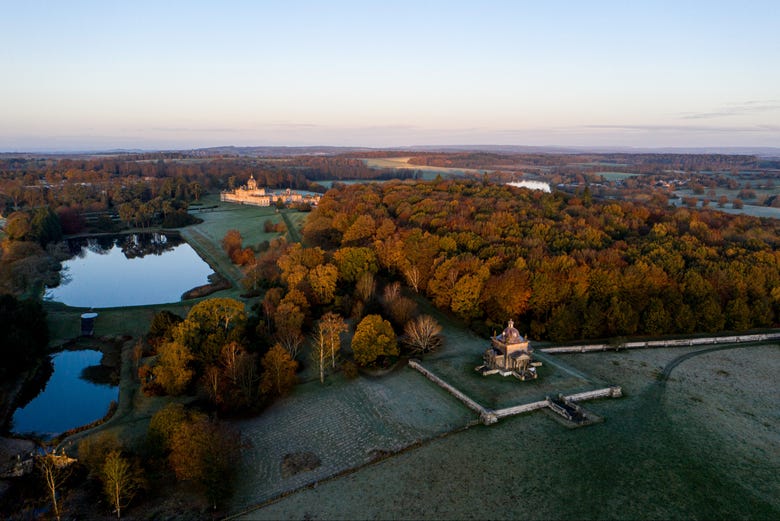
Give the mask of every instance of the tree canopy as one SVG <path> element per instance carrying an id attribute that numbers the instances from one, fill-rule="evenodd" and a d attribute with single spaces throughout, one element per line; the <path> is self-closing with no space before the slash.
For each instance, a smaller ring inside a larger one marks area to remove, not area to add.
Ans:
<path id="1" fill-rule="evenodd" d="M 358 325 L 354 334 L 351 346 L 355 360 L 359 364 L 365 366 L 376 362 L 379 357 L 390 356 L 397 356 L 399 353 L 397 342 L 396 335 L 389 321 L 383 319 L 380 315 L 373 314 L 365 316 Z"/>
<path id="2" fill-rule="evenodd" d="M 629 335 L 710 332 L 772 326 L 780 322 L 780 300 L 775 290 L 780 284 L 780 221 L 740 215 L 729 215 L 714 210 L 685 208 L 570 195 L 560 192 L 549 193 L 469 180 L 439 180 L 431 182 L 396 181 L 335 187 L 322 198 L 303 231 L 307 243 L 319 245 L 332 255 L 340 280 L 353 285 L 365 271 L 404 280 L 413 290 L 423 292 L 440 308 L 489 331 L 512 318 L 534 337 L 564 340 Z"/>

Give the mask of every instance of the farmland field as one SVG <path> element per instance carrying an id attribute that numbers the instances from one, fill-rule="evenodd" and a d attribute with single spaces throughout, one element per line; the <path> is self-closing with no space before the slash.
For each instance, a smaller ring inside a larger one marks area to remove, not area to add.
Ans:
<path id="1" fill-rule="evenodd" d="M 767 217 L 780 219 L 780 208 L 761 206 L 750 204 L 753 200 L 744 201 L 743 208 L 733 208 L 732 204 L 733 198 L 736 198 L 737 191 L 721 190 L 716 190 L 716 198 L 712 198 L 694 194 L 691 190 L 678 190 L 674 192 L 678 197 L 677 199 L 670 199 L 670 204 L 677 206 L 681 206 L 684 204 L 682 199 L 686 197 L 697 197 L 699 200 L 699 207 L 701 207 L 701 199 L 710 199 L 709 208 L 731 214 L 742 214 L 757 217 Z M 717 198 L 721 195 L 725 195 L 729 198 L 729 202 L 722 208 L 717 204 Z"/>
<path id="2" fill-rule="evenodd" d="M 620 180 L 640 175 L 641 174 L 623 172 L 611 171 L 605 171 L 601 172 L 596 172 L 595 175 L 601 175 L 604 179 L 609 181 Z"/>
<path id="3" fill-rule="evenodd" d="M 373 158 L 364 160 L 367 166 L 371 168 L 388 168 L 406 170 L 418 170 L 424 173 L 423 178 L 427 180 L 434 179 L 437 175 L 441 175 L 445 177 L 452 176 L 460 177 L 467 173 L 478 174 L 487 172 L 490 170 L 449 167 L 443 167 L 409 164 L 410 157 L 393 157 L 391 158 Z"/>

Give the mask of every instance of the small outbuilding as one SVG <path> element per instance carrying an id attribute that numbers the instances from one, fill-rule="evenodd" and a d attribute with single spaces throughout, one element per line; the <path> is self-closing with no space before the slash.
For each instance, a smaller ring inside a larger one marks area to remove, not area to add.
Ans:
<path id="1" fill-rule="evenodd" d="M 88 312 L 81 315 L 81 336 L 87 336 L 92 337 L 94 334 L 94 322 L 98 315 L 98 313 L 94 312 Z"/>

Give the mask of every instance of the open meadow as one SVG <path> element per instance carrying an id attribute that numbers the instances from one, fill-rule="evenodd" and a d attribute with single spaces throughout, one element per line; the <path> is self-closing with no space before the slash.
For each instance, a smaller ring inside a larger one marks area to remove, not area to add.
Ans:
<path id="1" fill-rule="evenodd" d="M 379 169 L 384 168 L 404 170 L 417 170 L 423 173 L 423 178 L 427 180 L 433 179 L 438 175 L 445 177 L 461 177 L 467 173 L 476 174 L 481 174 L 490 171 L 488 170 L 453 167 L 443 167 L 423 165 L 417 165 L 409 163 L 410 157 L 390 157 L 386 158 L 376 158 L 364 159 L 366 166 Z"/>
<path id="2" fill-rule="evenodd" d="M 605 417 L 606 422 L 578 429 L 567 429 L 541 411 L 506 419 L 492 426 L 480 425 L 432 440 L 393 457 L 298 492 L 245 514 L 244 519 L 514 519 L 776 519 L 780 513 L 780 457 L 777 453 L 780 425 L 775 398 L 780 391 L 775 375 L 780 368 L 778 345 L 756 345 L 698 355 L 675 367 L 667 381 L 658 380 L 664 366 L 696 348 L 661 349 L 560 356 L 563 361 L 598 378 L 612 380 L 624 386 L 625 398 L 585 403 L 586 407 Z"/>

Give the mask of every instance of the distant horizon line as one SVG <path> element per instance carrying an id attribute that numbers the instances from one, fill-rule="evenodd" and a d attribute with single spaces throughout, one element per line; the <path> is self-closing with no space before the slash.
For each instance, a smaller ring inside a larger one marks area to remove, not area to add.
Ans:
<path id="1" fill-rule="evenodd" d="M 344 145 L 323 145 L 225 145 L 194 147 L 160 147 L 138 148 L 114 147 L 88 148 L 34 148 L 23 150 L 0 150 L 0 155 L 78 155 L 172 153 L 202 152 L 225 150 L 250 151 L 297 150 L 314 152 L 328 150 L 336 152 L 361 151 L 373 151 L 446 152 L 475 152 L 532 153 L 658 153 L 699 154 L 750 155 L 780 157 L 780 146 L 751 146 L 747 145 L 727 146 L 646 146 L 618 145 L 522 145 L 488 144 L 434 145 L 380 146 Z"/>

